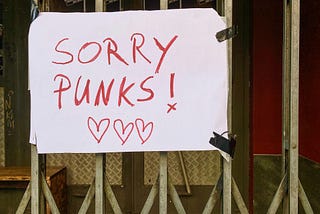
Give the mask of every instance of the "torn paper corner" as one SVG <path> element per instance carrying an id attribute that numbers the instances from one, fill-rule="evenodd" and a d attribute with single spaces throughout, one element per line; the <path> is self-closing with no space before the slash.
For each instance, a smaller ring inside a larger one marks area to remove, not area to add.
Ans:
<path id="1" fill-rule="evenodd" d="M 37 143 L 36 133 L 33 131 L 30 132 L 29 143 L 32 144 L 36 145 Z"/>

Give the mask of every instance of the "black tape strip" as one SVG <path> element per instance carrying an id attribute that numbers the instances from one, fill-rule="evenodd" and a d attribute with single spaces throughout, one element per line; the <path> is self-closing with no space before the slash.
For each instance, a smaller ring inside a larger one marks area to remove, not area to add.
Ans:
<path id="1" fill-rule="evenodd" d="M 228 139 L 214 132 L 213 133 L 214 135 L 215 136 L 210 138 L 209 143 L 219 149 L 227 153 L 233 158 L 234 156 L 236 141 L 233 137 L 230 137 L 230 139 Z"/>
<path id="2" fill-rule="evenodd" d="M 34 1 L 35 0 L 31 0 L 31 21 L 35 20 L 38 16 L 39 15 L 39 11 L 38 7 Z"/>
<path id="3" fill-rule="evenodd" d="M 236 36 L 237 36 L 238 32 L 238 28 L 235 24 L 234 26 L 230 27 L 216 33 L 216 37 L 219 42 L 222 42 L 228 39 L 230 39 Z"/>

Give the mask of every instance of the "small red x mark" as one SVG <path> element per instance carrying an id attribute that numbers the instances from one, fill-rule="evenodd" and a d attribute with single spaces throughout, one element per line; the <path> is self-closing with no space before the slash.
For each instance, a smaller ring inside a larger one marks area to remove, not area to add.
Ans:
<path id="1" fill-rule="evenodd" d="M 167 112 L 168 113 L 172 110 L 176 110 L 176 104 L 178 103 L 173 103 L 175 104 L 166 104 L 170 107 L 169 108 Z"/>

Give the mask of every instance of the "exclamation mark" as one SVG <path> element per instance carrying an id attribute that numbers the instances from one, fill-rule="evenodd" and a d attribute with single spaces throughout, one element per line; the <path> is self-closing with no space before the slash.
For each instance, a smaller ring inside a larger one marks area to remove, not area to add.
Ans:
<path id="1" fill-rule="evenodd" d="M 170 78 L 170 97 L 173 98 L 174 96 L 174 83 L 175 73 L 171 73 Z"/>
<path id="2" fill-rule="evenodd" d="M 170 98 L 173 98 L 174 96 L 174 87 L 175 77 L 175 73 L 171 73 L 170 76 Z M 167 113 L 168 113 L 173 110 L 176 110 L 176 104 L 178 103 L 173 103 L 175 104 L 167 104 L 169 108 L 168 107 Z"/>

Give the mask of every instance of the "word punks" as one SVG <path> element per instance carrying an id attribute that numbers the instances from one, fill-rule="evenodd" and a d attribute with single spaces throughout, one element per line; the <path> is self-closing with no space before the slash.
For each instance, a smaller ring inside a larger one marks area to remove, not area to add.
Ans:
<path id="1" fill-rule="evenodd" d="M 133 33 L 130 38 L 131 48 L 129 52 L 131 56 L 126 58 L 124 56 L 118 49 L 118 42 L 110 37 L 103 38 L 102 41 L 91 41 L 85 42 L 74 50 L 70 50 L 70 48 L 68 48 L 73 41 L 68 37 L 63 38 L 58 41 L 55 46 L 54 51 L 58 53 L 52 63 L 59 65 L 65 65 L 77 62 L 81 64 L 85 64 L 94 63 L 98 58 L 102 57 L 106 60 L 108 65 L 112 65 L 112 60 L 117 61 L 126 66 L 132 63 L 135 64 L 139 60 L 141 60 L 148 64 L 152 63 L 150 56 L 143 52 L 143 48 L 145 41 L 145 36 L 141 33 Z M 160 58 L 154 63 L 157 63 L 155 70 L 155 73 L 159 73 L 162 64 L 168 51 L 178 37 L 179 36 L 175 35 L 171 39 L 167 44 L 163 44 L 155 37 L 153 37 L 154 44 L 156 49 L 160 51 Z"/>
<path id="2" fill-rule="evenodd" d="M 75 106 L 79 106 L 84 102 L 91 105 L 99 106 L 101 101 L 106 107 L 108 104 L 110 99 L 117 100 L 117 106 L 120 107 L 124 103 L 132 107 L 135 105 L 135 102 L 144 102 L 152 100 L 154 97 L 154 91 L 148 86 L 154 77 L 155 76 L 149 76 L 143 79 L 139 83 L 131 82 L 125 76 L 121 80 L 113 78 L 108 81 L 101 80 L 98 85 L 94 83 L 91 79 L 83 79 L 81 75 L 75 80 L 70 80 L 69 77 L 63 74 L 58 74 L 54 77 L 54 81 L 58 83 L 57 88 L 54 92 L 57 96 L 57 105 L 60 110 L 63 106 L 63 95 L 68 93 L 70 98 L 70 92 L 73 96 L 73 101 Z M 139 90 L 143 93 L 142 97 L 135 98 L 129 97 L 130 91 L 136 91 Z M 111 98 L 111 94 L 116 97 Z"/>

